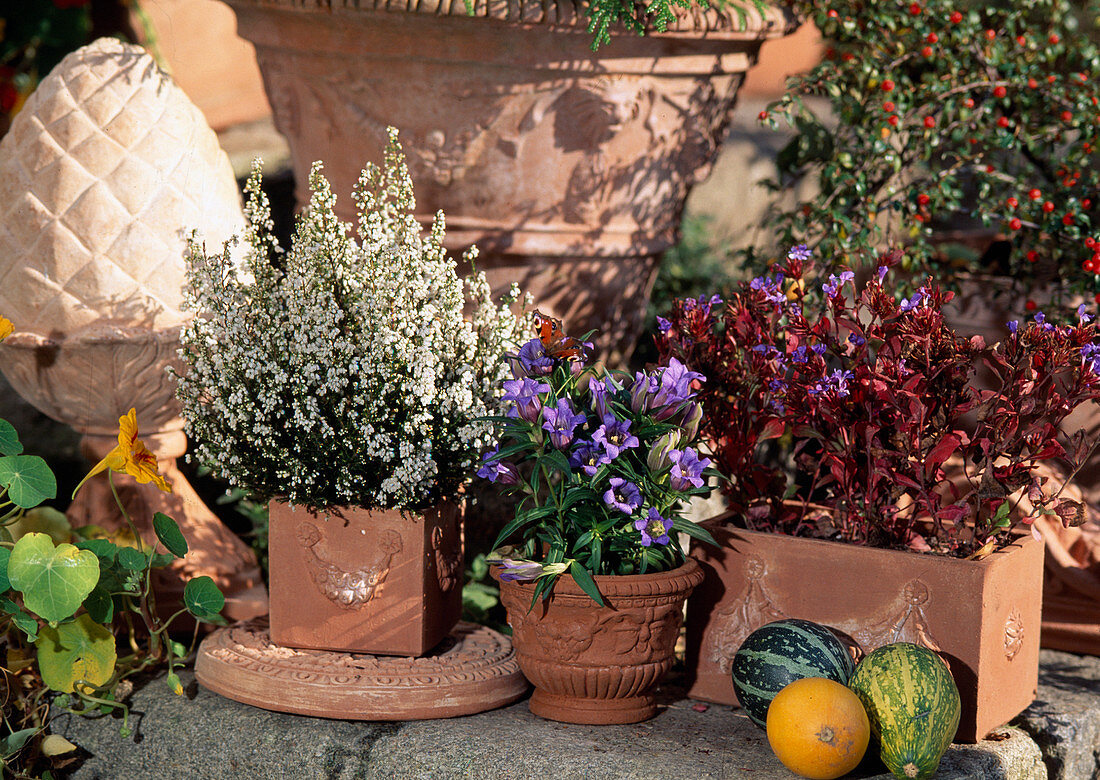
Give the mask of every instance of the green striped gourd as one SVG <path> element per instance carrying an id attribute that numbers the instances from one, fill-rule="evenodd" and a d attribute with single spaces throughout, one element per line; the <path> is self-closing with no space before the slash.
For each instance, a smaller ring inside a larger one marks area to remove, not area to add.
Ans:
<path id="1" fill-rule="evenodd" d="M 948 667 L 935 653 L 923 647 L 908 643 L 895 643 L 878 648 L 861 661 L 848 685 L 861 700 L 867 712 L 872 732 L 880 743 L 880 758 L 895 777 L 905 780 L 924 780 L 934 776 L 942 756 L 954 738 L 960 720 L 960 695 Z"/>
<path id="2" fill-rule="evenodd" d="M 854 668 L 853 662 L 846 648 L 827 627 L 809 621 L 798 619 L 787 619 L 767 624 L 750 634 L 741 645 L 732 660 L 731 669 L 733 683 L 738 700 L 752 721 L 761 728 L 765 728 L 768 708 L 775 695 L 790 683 L 808 677 L 824 677 L 846 686 Z"/>

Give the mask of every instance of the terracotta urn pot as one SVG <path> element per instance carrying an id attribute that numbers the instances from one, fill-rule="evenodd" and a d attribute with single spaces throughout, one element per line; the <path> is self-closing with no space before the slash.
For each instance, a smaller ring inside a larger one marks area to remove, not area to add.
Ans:
<path id="1" fill-rule="evenodd" d="M 550 601 L 539 600 L 532 608 L 534 583 L 501 581 L 501 599 L 507 611 L 520 668 L 535 689 L 529 704 L 532 712 L 547 719 L 580 724 L 626 724 L 645 720 L 656 714 L 655 687 L 671 667 L 686 598 L 703 579 L 703 571 L 695 560 L 689 558 L 684 565 L 672 571 L 640 575 L 594 577 L 607 606 L 599 606 L 566 574 L 557 581 Z"/>
<path id="2" fill-rule="evenodd" d="M 274 502 L 270 504 L 269 548 L 270 636 L 274 644 L 292 648 L 306 648 L 381 655 L 423 656 L 447 636 L 460 617 L 463 568 L 461 505 L 449 502 L 421 513 L 403 513 L 396 510 L 370 511 L 355 507 L 312 512 L 303 507 Z"/>
<path id="3" fill-rule="evenodd" d="M 962 699 L 962 715 L 955 741 L 975 742 L 1022 711 L 1033 701 L 1037 689 L 1040 619 L 1043 576 L 1043 545 L 1029 535 L 979 561 L 849 545 L 835 542 L 742 530 L 725 522 L 726 515 L 703 524 L 714 536 L 719 546 L 694 546 L 691 554 L 699 560 L 706 575 L 687 605 L 687 664 L 692 681 L 689 697 L 737 705 L 730 673 L 730 660 L 746 637 L 761 625 L 785 618 L 800 618 L 826 625 L 864 654 L 898 640 L 922 645 L 938 653 L 950 666 Z"/>
<path id="4" fill-rule="evenodd" d="M 237 14 L 239 34 L 253 42 L 278 130 L 289 139 L 300 202 L 306 195 L 310 163 L 322 159 L 344 219 L 354 212 L 349 194 L 365 161 L 380 161 L 390 125 L 399 129 L 417 194 L 417 215 L 426 225 L 440 208 L 447 214 L 447 248 L 455 252 L 476 243 L 482 252 L 476 264 L 486 272 L 496 296 L 517 281 L 545 313 L 564 319 L 575 334 L 598 328 L 595 342 L 603 357 L 616 360 L 629 353 L 639 333 L 660 253 L 674 243 L 689 189 L 710 171 L 740 85 L 763 41 L 795 29 L 794 15 L 774 9 L 761 18 L 749 4 L 727 3 L 722 9 L 674 8 L 677 17 L 665 33 L 640 36 L 619 29 L 595 54 L 581 7 L 570 0 L 496 0 L 474 3 L 471 14 L 462 0 L 226 0 Z M 748 15 L 743 25 L 737 15 L 743 5 Z"/>

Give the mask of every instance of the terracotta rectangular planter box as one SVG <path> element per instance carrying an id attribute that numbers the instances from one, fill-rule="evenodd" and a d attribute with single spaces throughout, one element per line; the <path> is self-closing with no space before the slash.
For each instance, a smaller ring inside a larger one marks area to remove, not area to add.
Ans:
<path id="1" fill-rule="evenodd" d="M 980 561 L 970 561 L 734 529 L 717 518 L 704 523 L 720 546 L 693 545 L 692 554 L 704 566 L 705 578 L 689 599 L 687 617 L 687 659 L 691 698 L 737 705 L 728 662 L 749 633 L 770 621 L 796 617 L 827 625 L 865 653 L 890 642 L 905 641 L 923 645 L 939 653 L 949 665 L 962 697 L 962 716 L 955 742 L 974 742 L 1020 713 L 1034 700 L 1037 684 L 1044 545 L 1028 536 Z"/>
<path id="2" fill-rule="evenodd" d="M 343 508 L 313 514 L 303 507 L 271 501 L 269 540 L 270 588 L 270 633 L 272 641 L 281 646 L 386 655 L 415 656 L 425 655 L 445 637 L 460 617 L 463 568 L 461 506 L 449 502 L 422 514 Z"/>

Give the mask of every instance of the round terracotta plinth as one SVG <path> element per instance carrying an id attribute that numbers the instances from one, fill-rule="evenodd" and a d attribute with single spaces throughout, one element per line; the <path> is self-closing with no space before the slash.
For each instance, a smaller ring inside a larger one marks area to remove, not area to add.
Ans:
<path id="1" fill-rule="evenodd" d="M 354 720 L 417 720 L 473 714 L 503 706 L 520 698 L 528 690 L 509 639 L 487 628 L 460 622 L 435 652 L 422 658 L 388 657 L 279 647 L 270 642 L 266 620 L 256 620 L 214 632 L 201 644 L 196 664 L 196 677 L 201 685 L 223 696 L 264 709 L 314 716 Z"/>
<path id="2" fill-rule="evenodd" d="M 538 716 L 551 720 L 576 724 L 597 725 L 629 724 L 641 722 L 654 716 L 658 710 L 653 696 L 647 695 L 614 699 L 600 699 L 566 696 L 549 693 L 540 688 L 536 688 L 529 703 L 530 711 Z"/>

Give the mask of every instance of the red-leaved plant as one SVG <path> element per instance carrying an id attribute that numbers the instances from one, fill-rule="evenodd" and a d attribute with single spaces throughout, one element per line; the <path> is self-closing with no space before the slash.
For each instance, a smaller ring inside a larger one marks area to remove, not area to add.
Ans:
<path id="1" fill-rule="evenodd" d="M 898 250 L 881 256 L 876 274 L 857 292 L 852 271 L 833 275 L 821 286 L 824 300 L 813 314 L 805 297 L 810 250 L 793 247 L 777 274 L 748 282 L 723 306 L 719 299 L 679 300 L 668 319 L 659 318 L 658 347 L 664 360 L 674 357 L 709 378 L 699 395 L 705 406 L 704 429 L 720 472 L 730 479 L 724 491 L 741 522 L 750 529 L 834 538 L 854 543 L 979 557 L 1010 541 L 1018 521 L 1030 525 L 1035 515 L 1020 518 L 1012 511 L 1025 490 L 1037 513 L 1057 515 L 1065 525 L 1083 523 L 1084 507 L 1048 488 L 1035 469 L 1045 461 L 1063 461 L 1072 476 L 1095 447 L 1081 432 L 1064 438 L 1058 425 L 1080 404 L 1100 398 L 1100 354 L 1095 323 L 1082 305 L 1073 325 L 1054 325 L 1040 312 L 1028 324 L 1009 323 L 1010 337 L 988 348 L 980 337 L 963 338 L 944 323 L 943 308 L 954 296 L 930 280 L 911 297 L 899 301 L 884 283 L 890 266 L 902 259 Z M 980 387 L 975 374 L 983 364 L 989 370 L 992 390 Z M 761 454 L 771 439 L 784 444 L 769 460 Z"/>

